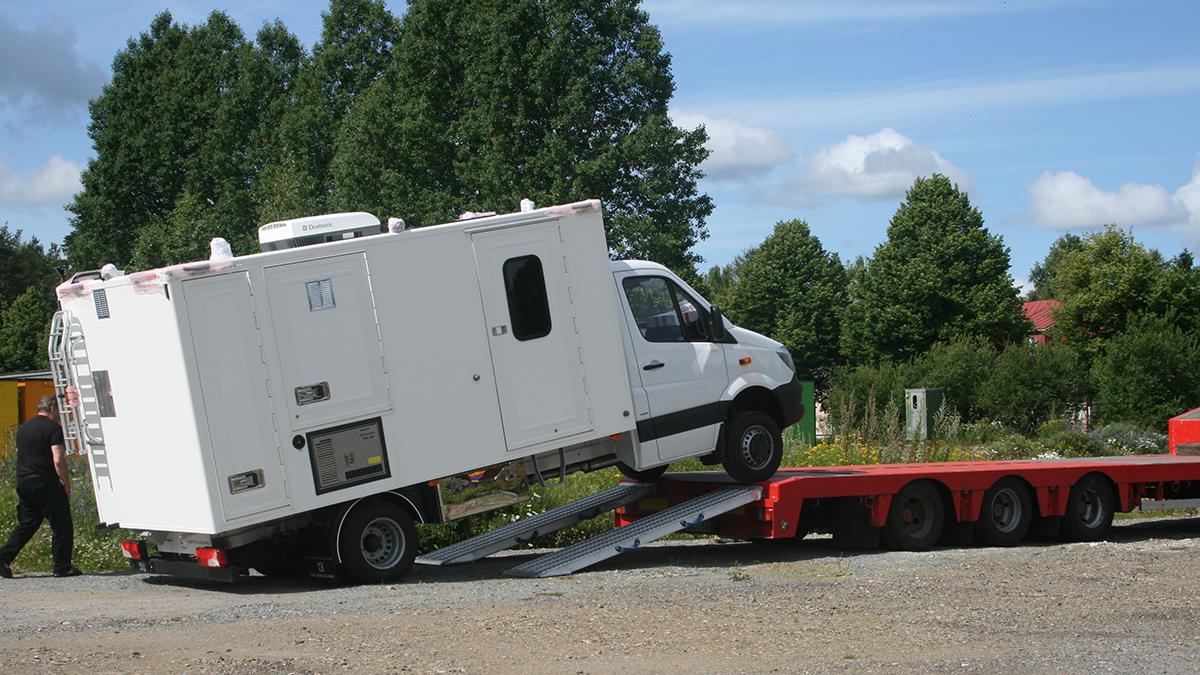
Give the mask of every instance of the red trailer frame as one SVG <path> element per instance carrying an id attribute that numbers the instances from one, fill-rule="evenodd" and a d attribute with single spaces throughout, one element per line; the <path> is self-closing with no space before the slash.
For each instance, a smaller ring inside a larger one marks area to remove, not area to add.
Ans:
<path id="1" fill-rule="evenodd" d="M 1022 489 L 1027 490 L 1032 513 L 1016 516 L 1028 519 L 1016 540 L 997 538 L 989 543 L 1007 546 L 1018 542 L 1033 525 L 1042 534 L 1064 534 L 1071 539 L 1092 540 L 1104 537 L 1115 511 L 1128 512 L 1140 506 L 1143 500 L 1179 500 L 1200 498 L 1200 456 L 1148 455 L 1036 461 L 959 462 L 783 469 L 762 485 L 762 499 L 708 521 L 702 530 L 731 537 L 753 539 L 782 539 L 802 536 L 812 529 L 831 531 L 853 545 L 871 545 L 852 535 L 854 531 L 877 535 L 899 534 L 912 525 L 914 508 L 942 509 L 941 524 L 932 541 L 912 542 L 893 536 L 890 543 L 900 548 L 919 549 L 931 546 L 942 532 L 1003 518 L 1005 505 L 997 502 L 995 487 L 1010 494 L 1009 508 Z M 667 474 L 659 482 L 655 495 L 616 510 L 616 522 L 619 527 L 732 482 L 719 472 Z M 924 493 L 925 502 L 912 502 L 914 492 Z M 895 498 L 903 493 L 903 504 Z"/>

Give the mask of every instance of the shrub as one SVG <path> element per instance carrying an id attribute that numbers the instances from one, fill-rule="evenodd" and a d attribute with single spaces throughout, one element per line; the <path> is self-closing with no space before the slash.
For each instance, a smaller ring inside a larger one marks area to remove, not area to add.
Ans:
<path id="1" fill-rule="evenodd" d="M 1094 363 L 1093 374 L 1097 390 L 1097 418 L 1103 423 L 1126 422 L 1164 432 L 1169 418 L 1200 404 L 1200 338 L 1177 328 L 1167 317 L 1142 316 L 1105 345 L 1105 354 Z"/>
<path id="2" fill-rule="evenodd" d="M 1109 454 L 1150 454 L 1165 453 L 1167 449 L 1167 435 L 1126 423 L 1114 423 L 1093 429 L 1088 434 L 1105 445 Z"/>
<path id="3" fill-rule="evenodd" d="M 1086 372 L 1074 351 L 1053 345 L 1039 346 L 1021 344 L 1010 346 L 997 355 L 994 369 L 980 388 L 978 403 L 984 416 L 1025 433 L 1034 433 L 1039 425 L 1049 419 L 1072 412 L 1081 406 L 1086 394 Z"/>
<path id="4" fill-rule="evenodd" d="M 977 403 L 979 390 L 993 369 L 998 355 L 985 339 L 978 337 L 939 343 L 915 360 L 911 369 L 908 387 L 941 387 L 944 391 L 946 404 L 953 408 L 966 422 L 979 419 L 980 413 Z"/>
<path id="5" fill-rule="evenodd" d="M 830 423 L 835 435 L 845 435 L 853 431 L 875 440 L 891 426 L 894 419 L 898 429 L 903 429 L 903 412 L 901 405 L 911 370 L 910 364 L 897 364 L 885 361 L 878 364 L 839 368 L 835 372 L 829 396 Z"/>

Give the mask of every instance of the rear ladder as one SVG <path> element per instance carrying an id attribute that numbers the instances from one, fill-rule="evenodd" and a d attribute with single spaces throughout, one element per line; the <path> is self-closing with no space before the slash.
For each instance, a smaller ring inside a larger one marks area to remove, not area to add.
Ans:
<path id="1" fill-rule="evenodd" d="M 67 333 L 70 329 L 66 312 L 59 310 L 53 316 L 48 343 L 48 357 L 65 441 L 69 453 L 85 454 L 82 439 L 81 428 L 77 413 L 69 398 L 68 391 L 72 384 L 67 346 Z"/>

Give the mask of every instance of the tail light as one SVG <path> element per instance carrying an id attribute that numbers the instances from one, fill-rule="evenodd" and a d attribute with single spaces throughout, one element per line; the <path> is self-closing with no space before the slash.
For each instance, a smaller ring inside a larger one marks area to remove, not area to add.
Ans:
<path id="1" fill-rule="evenodd" d="M 125 540 L 120 542 L 123 555 L 127 558 L 136 561 L 143 560 L 147 558 L 145 542 L 137 540 Z"/>
<path id="2" fill-rule="evenodd" d="M 198 548 L 196 551 L 196 558 L 199 565 L 205 567 L 226 567 L 228 562 L 225 550 L 214 548 Z"/>

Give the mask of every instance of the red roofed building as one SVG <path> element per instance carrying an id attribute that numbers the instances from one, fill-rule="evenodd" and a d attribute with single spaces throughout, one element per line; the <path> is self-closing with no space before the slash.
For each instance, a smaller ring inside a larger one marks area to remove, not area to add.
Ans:
<path id="1" fill-rule="evenodd" d="M 1051 299 L 1047 300 L 1030 301 L 1023 303 L 1023 311 L 1033 326 L 1034 331 L 1028 338 L 1031 343 L 1040 345 L 1047 342 L 1047 331 L 1055 325 L 1055 320 L 1053 314 L 1062 304 L 1059 300 Z"/>

